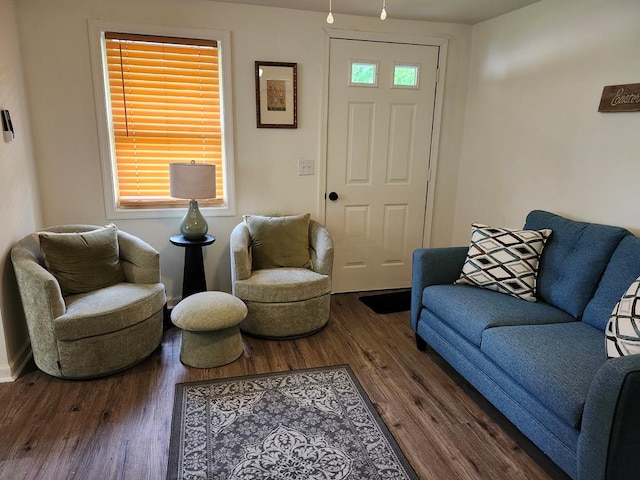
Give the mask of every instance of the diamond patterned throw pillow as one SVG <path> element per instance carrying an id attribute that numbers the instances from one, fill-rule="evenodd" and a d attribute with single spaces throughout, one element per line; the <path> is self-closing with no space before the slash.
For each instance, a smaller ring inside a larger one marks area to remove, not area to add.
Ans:
<path id="1" fill-rule="evenodd" d="M 608 358 L 612 358 L 640 353 L 640 276 L 631 285 L 623 295 L 615 306 L 613 310 L 605 331 L 606 337 L 606 348 Z"/>
<path id="2" fill-rule="evenodd" d="M 539 262 L 544 246 L 552 231 L 548 229 L 538 230 L 516 230 L 501 228 L 494 228 L 479 224 L 472 224 L 472 233 L 471 244 L 460 277 L 455 283 L 473 285 L 514 296 L 532 302 L 536 302 L 536 280 Z"/>

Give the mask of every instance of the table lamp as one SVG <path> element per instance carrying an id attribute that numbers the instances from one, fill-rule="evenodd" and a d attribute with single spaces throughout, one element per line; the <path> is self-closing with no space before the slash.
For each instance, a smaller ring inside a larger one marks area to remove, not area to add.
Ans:
<path id="1" fill-rule="evenodd" d="M 216 180 L 215 165 L 202 163 L 198 165 L 193 159 L 190 163 L 170 163 L 170 196 L 175 198 L 190 199 L 189 208 L 180 225 L 180 232 L 187 240 L 199 240 L 204 238 L 208 230 L 207 222 L 199 211 L 197 200 L 215 198 L 216 194 Z"/>

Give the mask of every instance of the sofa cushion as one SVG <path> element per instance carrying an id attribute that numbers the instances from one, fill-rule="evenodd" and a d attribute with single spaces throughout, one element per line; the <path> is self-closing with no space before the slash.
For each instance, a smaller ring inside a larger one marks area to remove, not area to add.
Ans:
<path id="1" fill-rule="evenodd" d="M 603 332 L 582 322 L 491 328 L 484 331 L 481 350 L 519 384 L 538 398 L 538 400 L 575 428 L 580 428 L 582 413 L 590 385 L 597 371 L 606 360 Z"/>
<path id="2" fill-rule="evenodd" d="M 532 302 L 536 302 L 536 278 L 539 260 L 546 241 L 551 233 L 549 229 L 537 230 L 519 230 L 491 227 L 473 223 L 471 242 L 460 277 L 455 283 L 474 285 L 491 290 L 507 294 Z"/>
<path id="3" fill-rule="evenodd" d="M 536 210 L 528 214 L 524 229 L 536 229 L 551 228 L 554 232 L 546 245 L 540 263 L 537 285 L 538 298 L 567 312 L 577 318 L 581 316 L 586 305 L 593 294 L 600 278 L 613 252 L 623 237 L 631 234 L 627 230 L 617 227 L 573 221 L 548 212 Z"/>
<path id="4" fill-rule="evenodd" d="M 612 358 L 629 355 L 640 354 L 640 278 L 636 278 L 617 303 L 613 310 L 609 321 L 605 329 L 607 357 Z"/>
<path id="5" fill-rule="evenodd" d="M 563 451 L 575 460 L 575 454 L 579 431 L 559 417 L 502 370 L 477 347 L 464 339 L 456 332 L 440 321 L 430 318 L 429 313 L 423 310 L 418 329 L 419 334 L 461 374 L 503 413 L 531 438 L 536 438 L 535 442 L 539 447 L 541 441 L 554 451 Z M 551 438 L 544 439 L 550 434 Z"/>
<path id="6" fill-rule="evenodd" d="M 331 287 L 331 276 L 323 275 L 304 268 L 278 268 L 270 269 L 253 270 L 249 279 L 235 281 L 235 295 L 242 300 L 249 301 L 270 303 L 279 302 L 296 302 L 318 297 L 330 293 Z"/>
<path id="7" fill-rule="evenodd" d="M 71 232 L 65 233 L 39 232 L 38 238 L 47 269 L 52 273 L 60 285 L 63 295 L 70 295 L 88 292 L 113 285 L 124 280 L 124 274 L 119 261 L 119 247 L 117 237 L 117 228 L 111 224 L 105 227 L 85 232 Z"/>
<path id="8" fill-rule="evenodd" d="M 275 268 L 280 267 L 309 268 L 311 264 L 309 249 L 309 234 L 310 214 L 282 216 L 269 216 L 245 215 L 244 219 L 248 228 L 251 242 L 252 262 L 253 269 Z"/>
<path id="9" fill-rule="evenodd" d="M 432 312 L 468 340 L 478 346 L 481 344 L 483 331 L 488 328 L 500 326 L 540 324 L 576 321 L 575 319 L 563 311 L 542 302 L 524 302 L 514 297 L 473 286 L 461 285 L 435 285 L 424 288 L 422 299 L 423 306 Z"/>
<path id="10" fill-rule="evenodd" d="M 593 296 L 585 308 L 582 320 L 587 323 L 603 331 L 611 315 L 613 308 L 627 289 L 636 278 L 640 276 L 640 239 L 632 234 L 624 237 L 614 252 L 608 264 Z"/>
<path id="11" fill-rule="evenodd" d="M 122 330 L 145 320 L 163 308 L 166 300 L 164 287 L 162 283 L 150 284 L 135 284 L 123 282 L 112 286 L 90 292 L 70 296 L 65 299 L 66 307 L 66 312 L 54 320 L 53 326 L 56 339 L 67 341 L 102 335 Z"/>

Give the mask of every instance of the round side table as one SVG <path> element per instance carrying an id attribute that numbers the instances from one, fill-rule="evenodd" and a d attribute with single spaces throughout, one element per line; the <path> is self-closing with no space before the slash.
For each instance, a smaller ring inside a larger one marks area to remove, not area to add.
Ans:
<path id="1" fill-rule="evenodd" d="M 170 236 L 170 242 L 174 245 L 185 248 L 185 255 L 183 275 L 182 298 L 184 298 L 195 293 L 207 291 L 203 259 L 202 248 L 215 242 L 215 237 L 208 234 L 200 240 L 191 240 L 187 239 L 181 234 Z"/>

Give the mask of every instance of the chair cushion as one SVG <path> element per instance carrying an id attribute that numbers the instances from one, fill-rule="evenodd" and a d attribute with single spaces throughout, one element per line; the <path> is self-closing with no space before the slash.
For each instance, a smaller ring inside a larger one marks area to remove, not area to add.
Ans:
<path id="1" fill-rule="evenodd" d="M 54 334 L 57 340 L 73 340 L 105 334 L 121 330 L 143 321 L 162 309 L 166 301 L 164 285 L 160 283 L 152 284 L 135 284 L 123 282 L 112 286 L 86 293 L 69 296 L 65 300 L 67 310 L 64 314 L 56 318 L 53 323 Z"/>
<path id="2" fill-rule="evenodd" d="M 424 307 L 432 312 L 473 344 L 480 346 L 485 329 L 499 326 L 541 324 L 576 321 L 575 319 L 565 312 L 542 302 L 524 302 L 517 298 L 477 287 L 464 285 L 434 285 L 424 288 L 422 300 Z"/>
<path id="3" fill-rule="evenodd" d="M 223 292 L 207 291 L 193 294 L 183 299 L 172 309 L 171 316 L 172 323 L 182 330 L 195 331 L 214 331 L 229 328 L 240 323 L 247 316 L 247 307 L 239 298 Z"/>
<path id="4" fill-rule="evenodd" d="M 311 299 L 330 293 L 331 285 L 331 276 L 319 274 L 305 268 L 278 268 L 276 269 L 265 269 L 253 271 L 249 279 L 236 281 L 235 288 L 235 295 L 244 300 L 267 303 L 293 302 Z"/>
<path id="5" fill-rule="evenodd" d="M 245 215 L 244 218 L 248 228 L 251 242 L 253 269 L 275 268 L 280 267 L 309 268 L 311 264 L 309 249 L 309 232 L 310 214 L 283 216 L 267 216 Z"/>
<path id="6" fill-rule="evenodd" d="M 538 399 L 542 403 L 573 427 L 579 428 L 583 410 L 589 388 L 596 373 L 606 360 L 604 336 L 603 332 L 582 322 L 573 322 L 560 324 L 489 328 L 483 334 L 481 350 L 514 380 Z"/>
<path id="7" fill-rule="evenodd" d="M 105 227 L 86 232 L 55 233 L 51 232 L 39 232 L 38 237 L 46 268 L 52 273 L 60 285 L 62 292 L 65 296 L 89 292 L 113 285 L 124 281 L 124 274 L 119 261 L 119 247 L 117 237 L 117 228 L 112 224 Z"/>
<path id="8" fill-rule="evenodd" d="M 475 285 L 484 288 L 506 294 L 532 302 L 536 302 L 536 279 L 540 257 L 547 239 L 551 234 L 551 230 L 547 229 L 538 230 L 519 230 L 491 227 L 473 223 L 472 228 L 471 244 L 460 277 L 455 283 Z"/>
<path id="9" fill-rule="evenodd" d="M 604 330 L 611 315 L 613 308 L 634 280 L 640 276 L 640 239 L 632 234 L 624 237 L 614 252 L 606 268 L 595 293 L 585 308 L 582 320 L 594 327 Z"/>
<path id="10" fill-rule="evenodd" d="M 549 228 L 554 231 L 546 245 L 540 263 L 537 281 L 537 292 L 538 298 L 565 311 L 578 319 L 581 316 L 586 304 L 592 296 L 600 278 L 613 252 L 624 236 L 631 234 L 627 230 L 617 227 L 573 221 L 551 213 L 537 210 L 530 213 L 526 218 L 525 229 L 537 229 Z"/>

